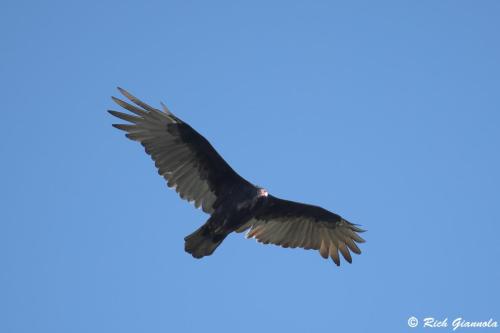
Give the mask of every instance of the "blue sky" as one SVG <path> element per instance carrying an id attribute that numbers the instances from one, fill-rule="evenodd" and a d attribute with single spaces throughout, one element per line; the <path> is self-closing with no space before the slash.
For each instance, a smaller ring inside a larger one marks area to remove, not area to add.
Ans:
<path id="1" fill-rule="evenodd" d="M 406 331 L 409 316 L 477 320 L 500 319 L 499 267 L 500 109 L 500 4 L 496 1 L 432 1 L 254 1 L 250 2 L 154 1 L 61 2 L 3 1 L 0 8 L 2 123 L 0 146 L 2 165 L 0 244 L 0 332 L 327 332 Z M 211 257 L 196 261 L 183 251 L 183 237 L 195 230 L 208 217 L 180 199 L 164 183 L 141 148 L 111 127 L 112 119 L 106 112 L 119 85 L 155 106 L 164 101 L 172 111 L 202 133 L 240 174 L 279 197 L 318 204 L 368 229 L 362 255 L 338 268 L 315 252 L 263 246 L 238 234 L 230 236 Z"/>

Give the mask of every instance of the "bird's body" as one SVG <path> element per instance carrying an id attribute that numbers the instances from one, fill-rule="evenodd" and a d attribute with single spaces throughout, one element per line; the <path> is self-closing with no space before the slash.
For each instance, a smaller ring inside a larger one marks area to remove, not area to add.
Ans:
<path id="1" fill-rule="evenodd" d="M 163 105 L 163 111 L 153 108 L 119 88 L 121 93 L 137 105 L 135 106 L 114 97 L 115 102 L 135 115 L 114 111 L 108 111 L 113 115 L 132 124 L 116 124 L 112 126 L 127 132 L 126 137 L 140 142 L 154 161 L 159 173 L 166 179 L 168 186 L 174 188 L 182 198 L 192 202 L 211 216 L 198 230 L 185 238 L 185 250 L 197 258 L 211 255 L 229 233 L 248 231 L 247 237 L 256 239 L 264 244 L 271 243 L 285 247 L 301 247 L 307 249 L 317 249 L 324 258 L 331 257 L 336 264 L 340 264 L 339 251 L 348 262 L 352 261 L 349 250 L 359 254 L 360 250 L 355 243 L 365 242 L 357 233 L 364 231 L 339 216 L 320 207 L 279 199 L 269 194 L 265 189 L 255 186 L 236 173 L 215 150 L 209 142 L 186 123 L 174 115 Z"/>
<path id="2" fill-rule="evenodd" d="M 259 195 L 255 190 L 249 187 L 246 191 L 239 191 L 235 189 L 231 196 L 226 199 L 221 201 L 220 204 L 207 221 L 201 228 L 185 238 L 185 250 L 190 253 L 196 258 L 200 258 L 206 255 L 210 255 L 226 236 L 240 228 L 249 221 L 263 204 L 267 198 Z M 208 248 L 206 252 L 204 248 L 197 247 L 197 240 L 206 238 L 209 246 L 208 238 L 212 240 L 212 244 Z"/>

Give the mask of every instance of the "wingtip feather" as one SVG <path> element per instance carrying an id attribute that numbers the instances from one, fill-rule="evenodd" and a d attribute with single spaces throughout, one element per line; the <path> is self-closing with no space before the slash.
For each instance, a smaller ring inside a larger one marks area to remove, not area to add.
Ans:
<path id="1" fill-rule="evenodd" d="M 160 102 L 160 104 L 162 108 L 163 112 L 169 115 L 173 114 L 171 112 L 166 105 L 162 102 Z"/>
<path id="2" fill-rule="evenodd" d="M 131 101 L 135 103 L 140 102 L 140 100 L 139 100 L 134 96 L 126 90 L 120 87 L 117 87 L 118 91 L 125 97 Z"/>
<path id="3" fill-rule="evenodd" d="M 124 95 L 129 93 L 124 89 L 118 86 L 116 87 L 119 92 Z"/>

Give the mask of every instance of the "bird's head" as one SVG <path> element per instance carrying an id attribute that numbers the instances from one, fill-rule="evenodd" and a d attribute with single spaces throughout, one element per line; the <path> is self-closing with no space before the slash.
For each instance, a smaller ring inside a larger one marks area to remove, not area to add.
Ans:
<path id="1" fill-rule="evenodd" d="M 257 197 L 259 198 L 264 197 L 264 198 L 268 196 L 269 194 L 267 190 L 263 188 L 258 188 Z"/>

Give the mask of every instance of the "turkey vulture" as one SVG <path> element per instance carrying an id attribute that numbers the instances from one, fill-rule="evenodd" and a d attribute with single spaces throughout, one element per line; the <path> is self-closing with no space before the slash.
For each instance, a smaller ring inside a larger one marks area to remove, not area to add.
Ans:
<path id="1" fill-rule="evenodd" d="M 118 89 L 133 105 L 117 98 L 111 97 L 118 105 L 135 115 L 109 110 L 112 115 L 130 123 L 112 125 L 116 128 L 125 131 L 128 138 L 139 142 L 154 161 L 159 173 L 167 182 L 168 186 L 174 188 L 181 198 L 192 202 L 210 216 L 206 223 L 185 238 L 185 251 L 197 258 L 211 255 L 231 231 L 239 233 L 248 230 L 246 237 L 253 238 L 264 244 L 272 243 L 284 247 L 311 249 L 318 250 L 323 258 L 331 257 L 337 266 L 340 265 L 339 251 L 348 263 L 352 262 L 351 251 L 357 254 L 362 253 L 356 243 L 365 242 L 357 233 L 365 231 L 336 214 L 320 207 L 281 199 L 270 195 L 266 189 L 253 185 L 234 171 L 205 138 L 186 123 L 170 112 L 162 102 L 162 110 L 151 107 L 119 87 Z"/>

